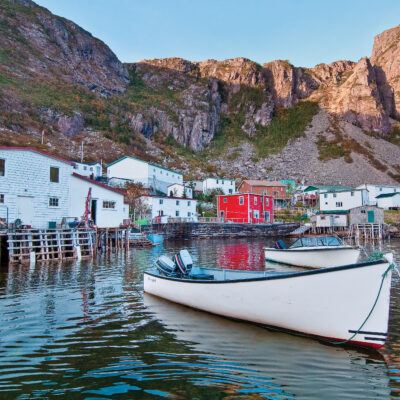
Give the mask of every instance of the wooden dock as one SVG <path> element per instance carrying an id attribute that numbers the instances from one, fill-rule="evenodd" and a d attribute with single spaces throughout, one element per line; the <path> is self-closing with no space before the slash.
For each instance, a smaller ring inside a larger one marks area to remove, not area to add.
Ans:
<path id="1" fill-rule="evenodd" d="M 24 229 L 13 231 L 9 231 L 7 235 L 8 249 L 8 257 L 10 263 L 33 263 L 39 261 L 59 261 L 86 258 L 91 258 L 95 250 L 95 238 L 94 231 L 86 228 L 80 229 Z"/>

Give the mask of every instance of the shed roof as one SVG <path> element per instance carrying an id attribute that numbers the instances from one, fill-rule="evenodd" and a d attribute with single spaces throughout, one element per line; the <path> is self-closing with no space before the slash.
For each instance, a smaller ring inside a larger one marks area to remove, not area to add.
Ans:
<path id="1" fill-rule="evenodd" d="M 57 160 L 71 165 L 74 166 L 75 164 L 74 162 L 66 160 L 62 158 L 52 154 L 43 151 L 32 147 L 16 147 L 10 146 L 12 147 L 4 146 L 0 146 L 0 150 L 16 150 L 29 151 L 37 153 Z"/>
<path id="2" fill-rule="evenodd" d="M 88 182 L 94 184 L 103 188 L 117 193 L 122 195 L 126 195 L 126 191 L 124 190 L 115 188 L 107 185 L 100 182 L 81 175 L 74 172 L 72 175 L 77 178 Z"/>
<path id="3" fill-rule="evenodd" d="M 385 198 L 392 197 L 398 195 L 400 195 L 400 193 L 398 192 L 392 192 L 394 193 L 389 193 L 381 194 L 375 197 L 378 199 L 379 198 Z"/>
<path id="4" fill-rule="evenodd" d="M 179 175 L 183 175 L 183 174 L 177 171 L 169 169 L 159 165 L 143 160 L 130 156 L 125 156 L 107 165 L 107 167 L 109 167 L 128 158 L 145 163 L 158 168 L 171 172 L 175 173 Z"/>
<path id="5" fill-rule="evenodd" d="M 287 186 L 283 183 L 279 181 L 260 180 L 245 180 L 240 184 L 246 183 L 252 186 L 269 186 L 267 187 L 278 186 L 285 187 Z"/>

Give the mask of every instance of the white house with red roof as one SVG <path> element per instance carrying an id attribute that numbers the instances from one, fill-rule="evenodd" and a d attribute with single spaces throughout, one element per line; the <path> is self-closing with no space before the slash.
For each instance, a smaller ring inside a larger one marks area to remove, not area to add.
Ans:
<path id="1" fill-rule="evenodd" d="M 128 206 L 123 204 L 124 196 L 122 192 L 74 173 L 74 163 L 37 149 L 25 147 L 0 147 L 0 218 L 9 223 L 14 223 L 18 219 L 22 225 L 43 229 L 54 227 L 61 223 L 64 217 L 71 217 L 80 219 L 83 214 L 87 194 L 90 186 L 92 188 L 92 207 L 98 226 L 109 227 L 119 226 L 128 216 Z"/>

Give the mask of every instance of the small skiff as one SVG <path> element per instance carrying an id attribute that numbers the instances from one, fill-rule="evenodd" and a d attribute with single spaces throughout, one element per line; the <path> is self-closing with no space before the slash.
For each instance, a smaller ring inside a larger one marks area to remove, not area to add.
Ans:
<path id="1" fill-rule="evenodd" d="M 186 254 L 178 258 L 181 265 L 174 270 L 171 263 L 168 274 L 162 271 L 166 269 L 167 257 L 163 256 L 162 269 L 158 267 L 144 273 L 144 291 L 153 295 L 197 309 L 231 318 L 277 328 L 327 340 L 335 344 L 350 344 L 372 348 L 381 348 L 387 339 L 390 298 L 391 277 L 394 266 L 392 253 L 387 253 L 384 258 L 379 260 L 336 267 L 299 272 L 289 272 L 245 271 L 192 267 Z"/>
<path id="2" fill-rule="evenodd" d="M 326 236 L 322 237 L 304 237 L 297 240 L 288 248 L 285 247 L 282 241 L 278 241 L 276 248 L 264 248 L 264 252 L 266 261 L 270 261 L 297 266 L 313 268 L 325 268 L 356 263 L 359 257 L 361 250 L 359 246 L 352 246 L 344 245 L 336 236 Z"/>

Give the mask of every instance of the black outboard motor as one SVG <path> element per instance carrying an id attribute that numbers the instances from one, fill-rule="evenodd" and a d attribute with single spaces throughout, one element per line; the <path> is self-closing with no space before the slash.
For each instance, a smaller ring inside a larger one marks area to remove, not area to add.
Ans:
<path id="1" fill-rule="evenodd" d="M 192 257 L 191 257 L 189 252 L 185 249 L 186 250 L 182 250 L 176 254 L 175 253 L 174 260 L 175 264 L 183 276 L 188 275 L 192 269 L 193 263 Z"/>

